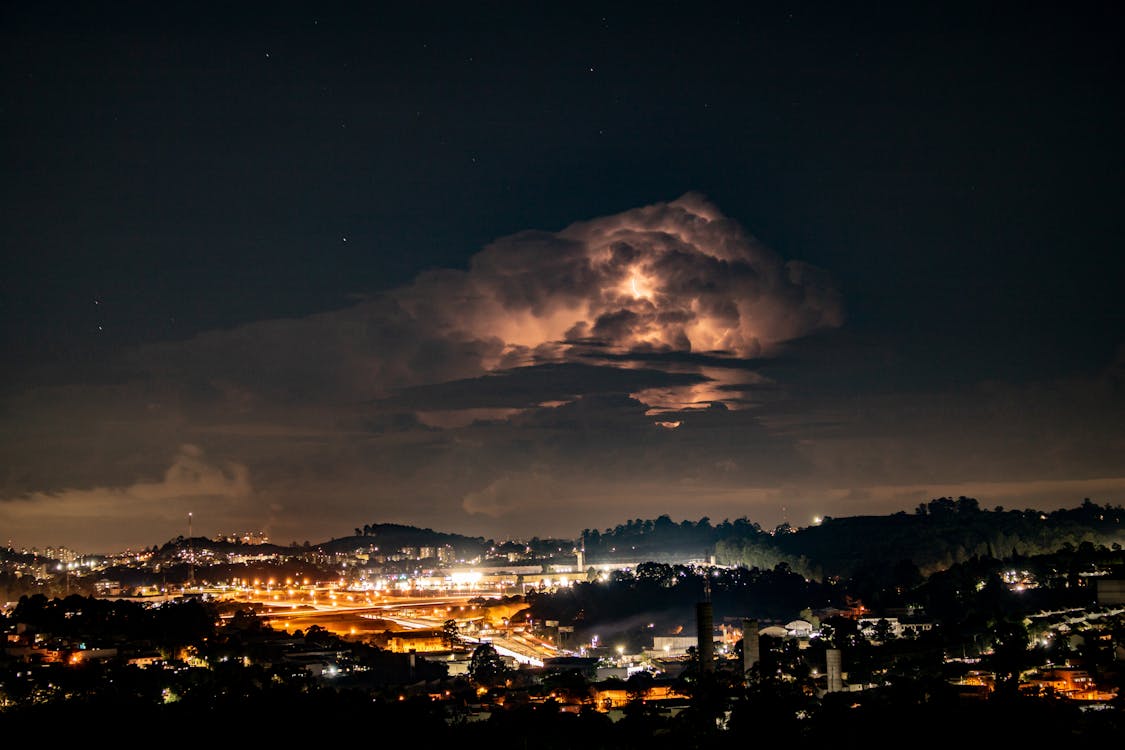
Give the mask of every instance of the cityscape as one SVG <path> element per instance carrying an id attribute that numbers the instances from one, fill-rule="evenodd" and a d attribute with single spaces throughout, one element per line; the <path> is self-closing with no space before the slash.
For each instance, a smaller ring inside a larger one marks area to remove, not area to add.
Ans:
<path id="1" fill-rule="evenodd" d="M 771 714 L 762 735 L 817 738 L 832 730 L 873 731 L 900 711 L 952 710 L 990 737 L 1014 711 L 1035 718 L 1026 730 L 1101 740 L 1120 735 L 1125 713 L 1125 508 L 1091 502 L 1057 511 L 982 509 L 974 498 L 936 498 L 909 515 L 819 520 L 808 527 L 763 529 L 751 521 L 637 519 L 603 531 L 585 529 L 576 539 L 489 540 L 400 525 L 372 523 L 326 542 L 277 545 L 259 531 L 178 537 L 146 549 L 88 556 L 69 549 L 2 550 L 4 590 L 0 722 L 41 721 L 57 712 L 124 711 L 167 722 L 190 705 L 223 714 L 228 690 L 245 690 L 240 700 L 271 700 L 265 687 L 247 688 L 242 682 L 258 672 L 294 692 L 283 697 L 286 706 L 321 710 L 326 694 L 353 710 L 356 703 L 410 703 L 448 732 L 473 732 L 478 725 L 521 734 L 524 721 L 562 722 L 555 743 L 594 731 L 597 741 L 613 747 L 683 735 L 698 743 L 738 738 L 758 711 Z M 897 543 L 885 532 L 866 541 L 875 548 L 862 560 L 841 556 L 833 539 L 859 522 L 874 529 L 907 523 L 912 527 Z M 878 557 L 913 549 L 917 557 L 872 567 Z M 768 568 L 748 563 L 769 549 L 778 559 Z M 799 571 L 821 569 L 818 579 Z"/>

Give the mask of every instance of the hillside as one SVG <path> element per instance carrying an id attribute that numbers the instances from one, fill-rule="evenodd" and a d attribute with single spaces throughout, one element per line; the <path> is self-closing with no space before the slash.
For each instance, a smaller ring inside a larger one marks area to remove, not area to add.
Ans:
<path id="1" fill-rule="evenodd" d="M 453 548 L 457 559 L 470 559 L 481 555 L 488 546 L 483 538 L 465 536 L 453 533 L 439 532 L 429 528 L 422 528 L 397 524 L 370 524 L 356 530 L 358 534 L 334 539 L 314 545 L 317 550 L 330 553 L 351 551 L 375 547 L 384 552 L 395 552 L 405 548 L 433 547 L 438 548 L 448 545 Z"/>

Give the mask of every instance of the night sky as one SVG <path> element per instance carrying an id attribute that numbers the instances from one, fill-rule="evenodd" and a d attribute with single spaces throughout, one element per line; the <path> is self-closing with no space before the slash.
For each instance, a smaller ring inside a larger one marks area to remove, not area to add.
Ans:
<path id="1" fill-rule="evenodd" d="M 4 357 L 0 390 L 0 543 L 100 551 L 160 543 L 185 531 L 189 511 L 197 534 L 265 530 L 277 542 L 344 536 L 365 523 L 397 522 L 486 537 L 564 536 L 666 513 L 677 519 L 748 517 L 764 525 L 907 509 L 940 495 L 974 495 L 984 507 L 1051 508 L 1125 500 L 1125 260 L 1124 15 L 1110 4 L 940 3 L 925 11 L 876 4 L 286 3 L 24 3 L 0 8 L 0 128 L 2 139 L 0 315 Z"/>

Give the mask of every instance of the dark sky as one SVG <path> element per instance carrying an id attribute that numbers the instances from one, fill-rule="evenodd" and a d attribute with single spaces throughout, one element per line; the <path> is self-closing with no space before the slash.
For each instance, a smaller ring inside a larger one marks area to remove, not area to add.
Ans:
<path id="1" fill-rule="evenodd" d="M 1122 13 L 1110 4 L 951 3 L 925 9 L 849 4 L 500 4 L 6 3 L 0 13 L 2 167 L 0 307 L 5 365 L 0 383 L 0 533 L 18 546 L 65 544 L 88 551 L 161 542 L 180 533 L 190 510 L 200 534 L 263 529 L 279 541 L 344 535 L 365 522 L 398 522 L 493 537 L 563 535 L 659 514 L 807 524 L 813 516 L 892 512 L 939 495 L 975 495 L 985 506 L 1054 507 L 1125 500 L 1125 308 Z"/>

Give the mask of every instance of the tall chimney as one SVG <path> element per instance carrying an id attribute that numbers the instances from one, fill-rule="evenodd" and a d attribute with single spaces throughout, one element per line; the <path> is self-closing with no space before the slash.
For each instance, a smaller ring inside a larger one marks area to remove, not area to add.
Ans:
<path id="1" fill-rule="evenodd" d="M 713 622 L 713 612 L 710 600 L 697 603 L 696 609 L 697 617 L 697 651 L 701 672 L 708 672 L 713 671 L 714 647 Z"/>
<path id="2" fill-rule="evenodd" d="M 743 674 L 749 672 L 752 667 L 760 662 L 760 650 L 759 627 L 757 619 L 743 619 L 742 623 L 743 627 Z"/>
<path id="3" fill-rule="evenodd" d="M 827 682 L 827 691 L 831 693 L 834 692 L 841 692 L 843 689 L 842 674 L 842 661 L 840 648 L 831 648 L 826 650 Z"/>

